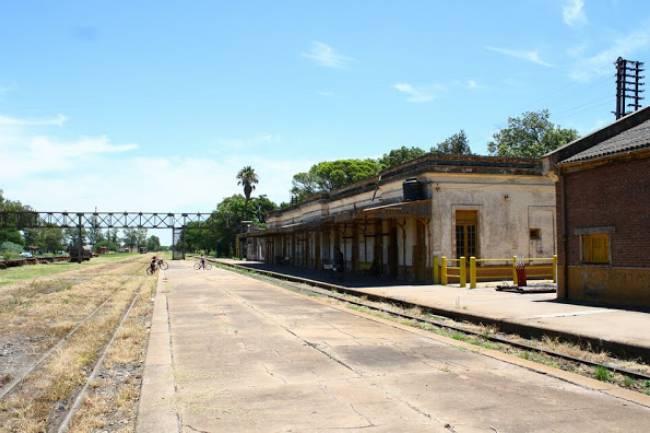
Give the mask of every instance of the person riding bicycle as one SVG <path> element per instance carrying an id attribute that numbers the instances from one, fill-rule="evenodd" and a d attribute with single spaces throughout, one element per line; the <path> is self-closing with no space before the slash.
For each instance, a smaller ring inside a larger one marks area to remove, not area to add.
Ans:
<path id="1" fill-rule="evenodd" d="M 154 255 L 152 258 L 150 265 L 150 268 L 152 273 L 155 272 L 157 264 L 157 257 Z"/>
<path id="2" fill-rule="evenodd" d="M 205 258 L 203 254 L 201 254 L 200 259 L 200 265 L 202 269 L 205 269 Z"/>

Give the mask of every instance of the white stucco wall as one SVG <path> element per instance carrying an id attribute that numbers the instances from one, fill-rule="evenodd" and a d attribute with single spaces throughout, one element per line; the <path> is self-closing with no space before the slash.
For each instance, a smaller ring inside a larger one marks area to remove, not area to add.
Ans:
<path id="1" fill-rule="evenodd" d="M 529 257 L 551 257 L 556 251 L 555 238 L 555 189 L 551 179 L 541 176 L 486 174 L 438 173 L 432 172 L 417 178 L 425 182 L 428 196 L 432 199 L 429 228 L 425 233 L 427 266 L 431 266 L 432 256 L 456 257 L 455 238 L 455 210 L 478 210 L 478 255 L 482 258 L 510 258 L 514 255 Z M 271 227 L 307 222 L 327 215 L 331 216 L 368 207 L 381 206 L 401 199 L 403 178 L 387 183 L 383 183 L 377 191 L 369 191 L 329 202 L 311 202 L 269 218 L 268 222 Z M 416 220 L 412 217 L 397 219 L 398 266 L 413 266 L 413 246 L 416 241 Z M 372 262 L 374 238 L 368 238 L 368 255 L 364 256 L 364 242 L 363 231 L 360 227 L 358 239 L 351 239 L 352 231 L 348 224 L 345 234 L 340 229 L 339 238 L 346 262 L 350 262 L 352 255 L 352 243 L 357 242 L 359 246 L 359 261 Z M 335 258 L 335 230 L 330 230 L 330 243 L 321 241 L 321 258 Z M 383 241 L 383 263 L 388 264 L 388 236 Z M 541 240 L 530 240 L 530 229 L 540 229 Z M 389 233 L 388 221 L 382 221 L 382 233 Z M 310 241 L 313 258 L 315 236 Z M 286 242 L 291 242 L 288 236 Z"/>
<path id="2" fill-rule="evenodd" d="M 432 196 L 432 215 L 431 226 L 433 242 L 433 255 L 455 257 L 455 210 L 478 210 L 478 255 L 483 258 L 504 258 L 520 255 L 526 257 L 551 257 L 555 252 L 555 190 L 551 181 L 540 176 L 518 176 L 447 175 L 430 177 Z M 541 241 L 530 241 L 530 228 L 540 229 Z"/>

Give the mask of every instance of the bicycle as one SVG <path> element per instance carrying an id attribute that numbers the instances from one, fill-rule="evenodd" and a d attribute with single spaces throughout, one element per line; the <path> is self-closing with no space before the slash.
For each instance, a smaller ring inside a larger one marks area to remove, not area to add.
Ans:
<path id="1" fill-rule="evenodd" d="M 212 265 L 210 263 L 206 262 L 202 265 L 203 264 L 199 261 L 193 265 L 194 270 L 198 270 L 202 269 L 206 270 L 210 270 L 212 269 Z"/>
<path id="2" fill-rule="evenodd" d="M 168 268 L 168 263 L 163 259 L 159 259 L 156 264 L 159 269 L 163 270 L 167 270 Z"/>
<path id="3" fill-rule="evenodd" d="M 158 271 L 159 267 L 157 264 L 153 264 L 152 266 L 151 264 L 147 266 L 145 270 L 146 275 L 150 276 L 155 274 Z"/>

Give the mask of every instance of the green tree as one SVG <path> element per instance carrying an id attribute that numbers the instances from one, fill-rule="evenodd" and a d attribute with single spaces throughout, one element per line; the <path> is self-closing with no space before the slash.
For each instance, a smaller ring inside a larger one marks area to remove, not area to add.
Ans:
<path id="1" fill-rule="evenodd" d="M 24 240 L 19 230 L 15 228 L 0 228 L 0 243 L 7 241 L 15 244 L 24 245 Z M 18 211 L 31 210 L 28 206 L 23 205 L 20 201 L 13 201 L 4 198 L 2 189 L 0 191 L 0 211 L 10 211 L 14 212 Z"/>
<path id="2" fill-rule="evenodd" d="M 242 185 L 246 201 L 249 201 L 252 192 L 255 188 L 259 181 L 258 177 L 254 169 L 250 166 L 244 166 L 238 173 L 236 177 L 238 181 L 238 185 Z"/>
<path id="3" fill-rule="evenodd" d="M 308 172 L 301 172 L 293 175 L 291 192 L 292 196 L 291 203 L 282 203 L 280 207 L 288 207 L 298 201 L 301 201 L 305 198 L 321 191 L 318 181 L 312 170 Z"/>
<path id="4" fill-rule="evenodd" d="M 119 247 L 119 240 L 118 229 L 116 228 L 112 228 L 108 230 L 107 231 L 107 240 L 109 244 L 107 245 L 111 245 L 113 246 L 112 250 L 117 250 Z"/>
<path id="5" fill-rule="evenodd" d="M 106 239 L 105 238 L 103 232 L 98 226 L 99 224 L 97 216 L 93 216 L 92 219 L 93 224 L 87 231 L 87 235 L 89 244 L 95 246 L 100 242 Z"/>
<path id="6" fill-rule="evenodd" d="M 379 163 L 383 169 L 388 169 L 400 165 L 424 155 L 427 153 L 424 149 L 415 146 L 411 147 L 402 146 L 401 148 L 393 149 L 386 153 L 379 159 Z"/>
<path id="7" fill-rule="evenodd" d="M 73 228 L 67 228 L 63 230 L 63 239 L 66 246 L 70 247 L 78 245 L 79 239 L 79 229 L 75 227 Z M 84 245 L 87 241 L 87 232 L 85 228 L 81 228 L 81 241 Z"/>
<path id="8" fill-rule="evenodd" d="M 437 153 L 459 155 L 471 155 L 472 153 L 469 142 L 464 130 L 461 130 L 457 133 L 452 135 L 431 148 L 431 152 Z"/>
<path id="9" fill-rule="evenodd" d="M 138 248 L 141 247 L 146 247 L 147 239 L 147 229 L 139 228 L 140 229 L 136 229 L 136 245 Z"/>
<path id="10" fill-rule="evenodd" d="M 308 172 L 297 173 L 293 178 L 291 192 L 295 201 L 300 201 L 311 194 L 323 192 L 329 192 L 367 178 L 377 175 L 381 169 L 381 165 L 377 160 L 371 159 L 341 159 L 343 160 L 327 161 L 318 163 L 312 166 Z"/>
<path id="11" fill-rule="evenodd" d="M 18 257 L 23 250 L 23 245 L 19 244 L 9 241 L 4 241 L 0 243 L 0 256 L 9 259 L 13 258 Z"/>
<path id="12" fill-rule="evenodd" d="M 218 256 L 232 256 L 235 251 L 235 243 L 237 234 L 244 232 L 246 228 L 245 221 L 255 226 L 263 226 L 266 214 L 271 211 L 277 209 L 277 205 L 264 195 L 252 198 L 247 202 L 245 197 L 240 194 L 237 194 L 226 198 L 221 201 L 206 222 L 201 225 L 189 223 L 181 238 L 181 245 L 188 251 L 215 251 Z"/>
<path id="13" fill-rule="evenodd" d="M 148 251 L 159 251 L 160 249 L 160 240 L 158 236 L 152 235 L 147 239 L 146 243 L 146 247 Z"/>
<path id="14" fill-rule="evenodd" d="M 131 250 L 134 250 L 138 244 L 139 237 L 137 229 L 129 228 L 123 229 L 122 240 L 123 245 Z"/>
<path id="15" fill-rule="evenodd" d="M 493 135 L 493 139 L 488 145 L 488 149 L 491 154 L 501 156 L 516 157 L 537 158 L 565 144 L 578 138 L 577 130 L 563 128 L 550 121 L 550 113 L 547 109 L 536 112 L 525 112 L 521 116 L 508 118 L 508 126 L 500 130 Z"/>
<path id="16" fill-rule="evenodd" d="M 39 251 L 47 253 L 55 253 L 59 251 L 65 250 L 64 233 L 61 228 L 53 226 L 35 229 L 28 229 L 24 230 L 25 246 L 36 246 Z"/>

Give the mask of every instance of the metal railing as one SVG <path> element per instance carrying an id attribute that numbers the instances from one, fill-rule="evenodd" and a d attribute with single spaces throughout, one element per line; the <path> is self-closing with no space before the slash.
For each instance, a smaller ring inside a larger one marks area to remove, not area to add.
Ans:
<path id="1" fill-rule="evenodd" d="M 450 278 L 458 281 L 460 287 L 465 288 L 469 282 L 470 288 L 476 288 L 478 281 L 495 281 L 507 279 L 512 279 L 514 285 L 518 285 L 517 265 L 523 262 L 530 279 L 552 279 L 555 284 L 557 281 L 557 255 L 550 257 L 531 257 L 525 258 L 514 256 L 510 258 L 500 258 L 480 259 L 475 257 L 452 259 L 442 256 L 433 256 L 433 276 L 434 284 L 448 285 Z"/>

